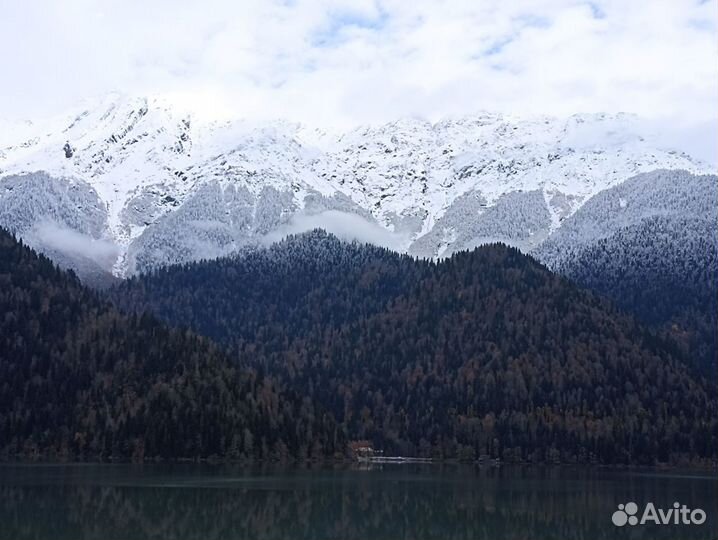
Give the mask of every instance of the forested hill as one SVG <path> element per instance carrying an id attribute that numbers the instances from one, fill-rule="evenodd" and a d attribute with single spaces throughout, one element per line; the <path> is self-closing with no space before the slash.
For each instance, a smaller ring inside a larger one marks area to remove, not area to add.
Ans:
<path id="1" fill-rule="evenodd" d="M 578 284 L 613 299 L 618 305 L 648 324 L 658 328 L 681 346 L 693 365 L 710 378 L 715 379 L 718 369 L 718 244 L 715 221 L 693 219 L 684 220 L 655 217 L 639 225 L 623 229 L 610 238 L 604 239 L 566 256 L 560 269 L 562 273 Z"/>
<path id="2" fill-rule="evenodd" d="M 343 243 L 317 230 L 238 257 L 162 269 L 150 275 L 131 279 L 111 292 L 113 299 L 127 311 L 149 310 L 174 325 L 187 326 L 224 344 L 240 365 L 250 365 L 273 374 L 288 389 L 306 395 L 315 405 L 329 410 L 348 439 L 367 439 L 390 454 L 469 458 L 485 455 L 511 460 L 568 461 L 614 463 L 696 462 L 716 457 L 716 397 L 712 384 L 691 374 L 680 352 L 595 296 L 580 290 L 514 249 L 497 244 L 458 254 L 440 262 L 420 261 L 374 247 Z"/>
<path id="3" fill-rule="evenodd" d="M 279 393 L 270 379 L 248 369 L 241 370 L 229 364 L 224 354 L 204 338 L 185 332 L 170 330 L 148 316 L 125 316 L 82 286 L 74 276 L 56 268 L 46 257 L 39 256 L 0 228 L 0 456 L 51 456 L 69 458 L 189 458 L 219 456 L 231 458 L 276 458 L 290 455 L 321 456 L 334 453 L 337 434 L 329 416 L 317 412 L 308 401 Z M 346 444 L 340 440 L 335 447 L 343 451 Z"/>
<path id="4" fill-rule="evenodd" d="M 718 215 L 718 177 L 713 175 L 695 176 L 683 171 L 654 171 L 628 180 L 591 198 L 573 215 L 565 220 L 559 230 L 533 253 L 552 269 L 581 286 L 606 296 L 642 321 L 657 328 L 677 342 L 690 358 L 694 365 L 714 379 L 718 373 L 718 236 L 715 231 Z"/>

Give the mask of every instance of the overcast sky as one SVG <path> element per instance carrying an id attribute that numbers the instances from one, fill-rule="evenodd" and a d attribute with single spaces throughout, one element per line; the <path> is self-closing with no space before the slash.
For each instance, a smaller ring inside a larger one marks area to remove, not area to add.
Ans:
<path id="1" fill-rule="evenodd" d="M 655 121 L 679 120 L 695 135 L 695 125 L 712 134 L 718 121 L 718 1 L 687 0 L 447 0 L 315 0 L 259 0 L 195 1 L 171 0 L 0 0 L 0 42 L 3 48 L 1 117 L 31 118 L 51 113 L 89 97 L 110 91 L 167 95 L 209 117 L 280 117 L 323 125 L 351 125 L 417 115 L 433 121 L 445 116 L 486 110 L 524 114 L 542 113 L 562 115 L 577 112 L 633 112 Z"/>

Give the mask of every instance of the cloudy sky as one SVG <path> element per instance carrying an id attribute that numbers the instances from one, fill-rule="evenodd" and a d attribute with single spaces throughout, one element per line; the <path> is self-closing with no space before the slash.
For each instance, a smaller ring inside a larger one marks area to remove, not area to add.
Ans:
<path id="1" fill-rule="evenodd" d="M 659 121 L 680 119 L 695 137 L 696 126 L 710 133 L 718 119 L 718 2 L 693 0 L 330 0 L 229 0 L 225 1 L 139 0 L 0 0 L 0 40 L 4 53 L 1 66 L 4 98 L 0 104 L 0 117 L 33 118 L 110 91 L 167 95 L 209 117 L 284 117 L 328 126 L 382 121 L 403 116 L 419 116 L 431 119 L 486 110 L 521 114 L 628 111 Z"/>

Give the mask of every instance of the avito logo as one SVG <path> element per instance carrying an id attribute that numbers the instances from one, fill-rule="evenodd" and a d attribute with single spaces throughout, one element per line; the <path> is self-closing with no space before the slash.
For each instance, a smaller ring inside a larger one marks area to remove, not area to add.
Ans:
<path id="1" fill-rule="evenodd" d="M 632 526 L 640 524 L 677 525 L 681 524 L 688 525 L 694 524 L 699 525 L 703 524 L 706 519 L 706 513 L 701 509 L 691 509 L 677 502 L 674 503 L 672 508 L 665 510 L 661 508 L 656 508 L 652 502 L 647 503 L 639 519 L 638 516 L 638 505 L 634 502 L 629 502 L 625 504 L 619 504 L 617 509 L 612 515 L 612 521 L 614 525 L 621 527 L 627 524 Z"/>

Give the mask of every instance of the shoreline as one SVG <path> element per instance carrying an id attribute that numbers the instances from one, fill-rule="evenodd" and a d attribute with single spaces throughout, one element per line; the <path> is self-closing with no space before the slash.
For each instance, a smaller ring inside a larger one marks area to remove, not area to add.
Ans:
<path id="1" fill-rule="evenodd" d="M 248 460 L 236 460 L 213 458 L 202 458 L 146 459 L 139 461 L 124 458 L 106 459 L 50 458 L 46 456 L 35 458 L 20 457 L 10 458 L 3 456 L 0 460 L 0 467 L 19 465 L 29 466 L 118 465 L 150 466 L 155 465 L 190 465 L 266 467 L 296 467 L 300 468 L 364 466 L 379 465 L 421 465 L 478 467 L 483 468 L 547 468 L 640 471 L 718 471 L 718 463 L 706 464 L 658 464 L 652 465 L 628 464 L 521 462 L 508 462 L 497 459 L 462 461 L 457 459 L 423 458 L 399 456 L 352 458 L 301 459 L 271 460 L 266 459 Z"/>

